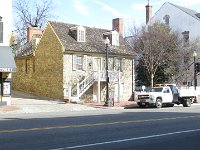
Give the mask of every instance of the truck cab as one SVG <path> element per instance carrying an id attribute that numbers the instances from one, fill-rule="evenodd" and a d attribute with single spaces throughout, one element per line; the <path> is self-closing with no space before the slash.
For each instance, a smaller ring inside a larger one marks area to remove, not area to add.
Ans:
<path id="1" fill-rule="evenodd" d="M 150 89 L 149 93 L 144 96 L 144 94 L 140 94 L 138 95 L 138 99 L 137 104 L 141 107 L 146 107 L 148 105 L 152 105 L 156 107 L 157 108 L 161 108 L 163 104 L 167 104 L 172 106 L 173 104 L 173 94 L 171 88 L 168 86 L 165 86 L 161 87 L 154 87 Z"/>

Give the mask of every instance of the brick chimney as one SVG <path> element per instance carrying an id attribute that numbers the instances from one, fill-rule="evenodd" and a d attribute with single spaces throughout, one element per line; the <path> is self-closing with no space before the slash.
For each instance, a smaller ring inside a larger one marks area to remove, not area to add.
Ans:
<path id="1" fill-rule="evenodd" d="M 146 24 L 149 22 L 152 17 L 152 6 L 149 5 L 149 1 L 148 0 L 148 5 L 144 6 L 146 7 Z"/>
<path id="2" fill-rule="evenodd" d="M 120 35 L 122 36 L 123 34 L 123 19 L 121 18 L 116 18 L 112 20 L 112 30 L 116 30 L 119 34 Z"/>
<path id="3" fill-rule="evenodd" d="M 34 34 L 35 35 L 42 35 L 42 29 L 37 27 L 28 27 L 27 32 L 27 42 L 30 42 L 32 39 Z"/>

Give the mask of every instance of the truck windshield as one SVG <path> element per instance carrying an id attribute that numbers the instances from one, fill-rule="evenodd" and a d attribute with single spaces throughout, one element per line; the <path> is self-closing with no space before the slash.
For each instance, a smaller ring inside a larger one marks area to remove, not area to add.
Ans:
<path id="1" fill-rule="evenodd" d="M 153 88 L 149 91 L 152 92 L 162 92 L 163 88 Z"/>

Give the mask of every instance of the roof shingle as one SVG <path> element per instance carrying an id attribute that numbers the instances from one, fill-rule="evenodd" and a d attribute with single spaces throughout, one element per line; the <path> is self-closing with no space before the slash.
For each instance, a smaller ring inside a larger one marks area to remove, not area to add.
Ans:
<path id="1" fill-rule="evenodd" d="M 104 33 L 109 32 L 110 32 L 110 30 L 95 28 L 88 27 L 84 26 L 86 30 L 86 41 L 84 42 L 77 42 L 77 40 L 72 37 L 74 36 L 70 35 L 70 28 L 78 26 L 79 25 L 70 24 L 59 22 L 52 22 L 51 20 L 50 24 L 53 28 L 65 48 L 66 51 L 79 51 L 83 52 L 100 53 L 105 53 L 105 46 L 103 36 Z M 109 52 L 110 54 L 127 55 L 133 55 L 133 51 L 131 50 L 127 47 L 123 37 L 120 37 L 119 41 L 120 45 L 121 46 L 110 46 L 109 48 Z"/>

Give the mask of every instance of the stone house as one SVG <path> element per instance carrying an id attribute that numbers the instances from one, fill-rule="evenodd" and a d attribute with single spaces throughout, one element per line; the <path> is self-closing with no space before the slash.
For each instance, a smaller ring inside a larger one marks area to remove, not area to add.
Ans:
<path id="1" fill-rule="evenodd" d="M 26 44 L 16 51 L 16 57 L 15 58 L 17 67 L 17 71 L 13 76 L 13 88 L 16 90 L 34 94 L 35 95 L 49 97 L 55 99 L 67 99 L 71 101 L 83 100 L 87 100 L 99 102 L 105 100 L 105 87 L 106 83 L 105 76 L 105 70 L 106 58 L 105 60 L 106 51 L 104 41 L 107 36 L 110 40 L 110 44 L 108 47 L 108 58 L 109 92 L 116 101 L 130 99 L 134 90 L 133 59 L 133 52 L 127 47 L 122 34 L 123 22 L 121 18 L 113 19 L 113 30 L 108 30 L 58 22 L 50 21 L 47 24 L 46 28 L 42 31 L 35 27 L 28 28 L 27 35 L 28 40 Z"/>
<path id="2" fill-rule="evenodd" d="M 167 25 L 169 25 L 172 30 L 177 31 L 182 34 L 183 44 L 181 55 L 183 56 L 180 60 L 180 69 L 181 75 L 176 78 L 178 83 L 182 86 L 183 84 L 189 86 L 194 85 L 194 67 L 193 63 L 194 61 L 193 54 L 195 50 L 197 54 L 196 59 L 196 61 L 200 62 L 200 53 L 198 45 L 200 45 L 200 17 L 200 13 L 194 10 L 180 6 L 167 2 L 166 1 L 156 13 L 152 17 L 152 8 L 153 7 L 148 4 L 146 7 L 146 21 L 147 25 L 149 25 L 153 23 L 158 21 Z M 197 84 L 200 88 L 200 77 L 198 72 L 197 77 L 198 82 Z M 190 60 L 191 61 L 187 62 L 188 58 L 188 56 Z M 195 43 L 195 41 L 197 42 L 198 41 L 199 43 Z"/>

